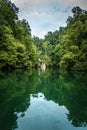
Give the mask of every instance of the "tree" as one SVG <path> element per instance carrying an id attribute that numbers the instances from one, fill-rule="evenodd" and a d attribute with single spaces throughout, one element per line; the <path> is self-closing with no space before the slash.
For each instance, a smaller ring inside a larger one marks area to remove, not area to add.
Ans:
<path id="1" fill-rule="evenodd" d="M 68 70 L 87 70 L 87 57 L 86 59 L 87 54 L 85 50 L 86 50 L 87 42 L 86 38 L 87 36 L 87 25 L 86 27 L 87 19 L 87 11 L 82 10 L 80 7 L 75 7 L 72 9 L 73 15 L 73 17 L 69 17 L 68 19 L 68 23 L 63 32 L 60 36 L 58 44 L 56 45 L 54 50 L 55 58 L 54 56 L 55 64 L 56 64 L 60 66 L 60 68 Z M 84 47 L 85 45 L 85 49 Z"/>
<path id="2" fill-rule="evenodd" d="M 32 38 L 31 37 L 31 31 L 30 26 L 26 20 L 24 19 L 20 21 L 17 14 L 18 12 L 18 8 L 12 3 L 8 0 L 4 0 L 0 1 L 0 19 L 1 17 L 0 24 L 0 69 L 4 69 L 19 68 L 25 68 L 34 67 L 36 65 L 37 55 L 37 49 L 33 42 Z"/>
<path id="3" fill-rule="evenodd" d="M 55 30 L 57 31 L 51 32 L 51 31 L 46 34 L 48 35 L 45 35 L 45 41 L 48 41 L 50 44 L 55 45 L 58 43 L 59 37 L 59 31 Z"/>

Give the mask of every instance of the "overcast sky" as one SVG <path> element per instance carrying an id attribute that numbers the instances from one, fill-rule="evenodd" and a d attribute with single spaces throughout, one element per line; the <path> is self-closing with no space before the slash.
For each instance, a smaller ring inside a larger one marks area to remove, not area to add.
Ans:
<path id="1" fill-rule="evenodd" d="M 19 18 L 22 19 L 26 19 L 28 21 L 32 31 L 32 35 L 39 36 L 37 37 L 41 37 L 43 38 L 45 34 L 47 34 L 48 31 L 53 31 L 58 30 L 60 26 L 66 26 L 66 21 L 68 16 L 72 15 L 71 10 L 73 7 L 78 6 L 82 8 L 83 9 L 87 9 L 87 0 L 10 0 L 15 3 L 18 8 L 19 6 Z"/>

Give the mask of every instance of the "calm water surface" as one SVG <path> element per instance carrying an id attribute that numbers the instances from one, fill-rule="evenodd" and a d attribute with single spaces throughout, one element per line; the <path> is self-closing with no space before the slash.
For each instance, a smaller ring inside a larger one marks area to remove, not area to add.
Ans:
<path id="1" fill-rule="evenodd" d="M 0 130 L 87 130 L 87 74 L 85 73 L 80 72 L 76 73 L 58 72 L 55 70 L 47 70 L 44 72 L 42 72 L 35 70 L 31 71 L 24 71 L 4 72 L 0 72 Z"/>

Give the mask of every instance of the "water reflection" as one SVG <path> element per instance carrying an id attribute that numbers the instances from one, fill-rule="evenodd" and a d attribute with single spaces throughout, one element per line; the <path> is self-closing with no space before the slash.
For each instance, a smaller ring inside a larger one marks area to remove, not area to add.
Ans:
<path id="1" fill-rule="evenodd" d="M 22 129 L 29 130 L 56 130 L 60 129 L 61 130 L 65 130 L 65 126 L 67 130 L 86 130 L 87 128 L 86 123 L 87 125 L 87 74 L 85 73 L 76 73 L 58 72 L 51 70 L 47 70 L 43 73 L 44 72 L 40 72 L 40 76 L 36 70 L 30 72 L 24 71 L 18 71 L 7 73 L 0 72 L 0 128 L 4 130 L 24 130 Z"/>
<path id="2" fill-rule="evenodd" d="M 53 129 L 57 130 L 58 128 L 62 129 L 67 128 L 67 124 L 68 122 L 66 118 L 66 114 L 64 114 L 69 112 L 62 106 L 61 108 L 58 104 L 56 104 L 52 101 L 47 101 L 45 97 L 42 93 L 37 93 L 39 94 L 31 94 L 30 97 L 30 106 L 25 113 L 25 117 L 21 118 L 17 118 L 19 119 L 17 120 L 19 128 L 15 130 L 22 130 L 26 128 L 26 130 L 55 130 Z"/>
<path id="3" fill-rule="evenodd" d="M 86 77 L 87 79 L 87 74 L 85 73 L 78 73 L 73 75 L 72 73 L 70 74 L 64 73 L 66 74 L 62 74 L 60 78 L 63 85 L 64 91 L 62 94 L 64 94 L 64 100 L 62 97 L 62 101 L 64 105 L 68 108 L 69 112 L 69 114 L 67 116 L 68 118 L 74 126 L 78 127 L 85 126 L 87 125 L 87 82 Z"/>

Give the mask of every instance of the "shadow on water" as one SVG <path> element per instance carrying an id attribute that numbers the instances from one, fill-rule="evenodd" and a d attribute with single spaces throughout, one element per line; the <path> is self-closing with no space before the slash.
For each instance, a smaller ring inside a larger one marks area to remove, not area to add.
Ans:
<path id="1" fill-rule="evenodd" d="M 23 71 L 17 70 L 19 71 L 9 72 L 11 73 L 5 72 L 0 72 L 0 129 L 5 130 L 16 130 L 14 129 L 18 128 L 17 119 L 19 118 L 17 115 L 17 113 L 21 113 L 20 116 L 21 118 L 25 116 L 25 113 L 30 106 L 30 95 L 37 96 L 38 92 L 43 93 L 47 101 L 51 101 L 50 100 L 54 102 L 60 106 L 64 106 L 66 107 L 68 111 L 67 115 L 66 115 L 69 122 L 75 127 L 86 127 L 87 123 L 87 74 L 82 72 L 72 73 L 63 72 L 59 72 L 52 70 L 47 70 L 44 72 L 39 72 L 35 70 L 31 71 Z"/>

